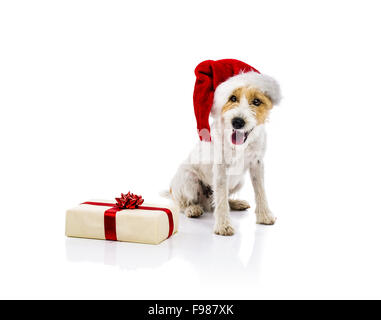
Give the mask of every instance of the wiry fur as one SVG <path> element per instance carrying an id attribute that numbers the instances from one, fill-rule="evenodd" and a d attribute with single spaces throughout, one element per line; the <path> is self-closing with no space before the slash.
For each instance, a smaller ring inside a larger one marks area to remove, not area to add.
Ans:
<path id="1" fill-rule="evenodd" d="M 215 100 L 213 115 L 215 120 L 211 128 L 212 142 L 199 142 L 185 161 L 181 164 L 171 182 L 170 189 L 171 197 L 180 207 L 188 217 L 198 217 L 205 211 L 214 210 L 215 220 L 214 233 L 221 235 L 234 235 L 234 230 L 231 222 L 229 210 L 243 210 L 249 208 L 248 202 L 241 200 L 233 200 L 229 198 L 243 186 L 244 174 L 249 170 L 255 193 L 257 223 L 266 224 L 273 224 L 276 219 L 270 211 L 265 194 L 263 174 L 264 167 L 263 161 L 266 145 L 265 123 L 258 121 L 258 110 L 246 100 L 248 90 L 259 90 L 244 86 L 240 100 L 231 107 L 227 108 L 222 113 L 223 104 L 227 103 L 230 95 L 236 87 L 231 87 L 230 93 L 225 95 L 225 100 L 220 100 L 218 105 Z M 245 120 L 245 125 L 242 129 L 243 132 L 249 132 L 246 142 L 238 146 L 232 143 L 232 120 L 236 117 L 240 117 Z M 271 109 L 272 104 L 270 99 L 270 105 L 264 105 L 263 108 Z M 258 94 L 267 94 L 262 91 Z"/>
<path id="2" fill-rule="evenodd" d="M 271 99 L 273 104 L 276 105 L 280 102 L 281 98 L 281 93 L 279 85 L 277 81 L 268 75 L 260 74 L 256 72 L 252 71 L 253 72 L 242 73 L 232 77 L 222 83 L 216 88 L 214 96 L 214 104 L 212 110 L 212 115 L 217 115 L 221 106 L 223 106 L 233 90 L 240 87 L 251 86 L 256 88 L 265 94 Z"/>

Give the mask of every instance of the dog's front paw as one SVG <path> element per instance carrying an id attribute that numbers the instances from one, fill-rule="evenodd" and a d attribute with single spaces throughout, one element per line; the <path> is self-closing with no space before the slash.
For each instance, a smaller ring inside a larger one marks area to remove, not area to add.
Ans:
<path id="1" fill-rule="evenodd" d="M 263 212 L 256 212 L 256 222 L 257 224 L 272 225 L 275 223 L 276 219 L 276 217 L 269 211 L 265 211 Z"/>
<path id="2" fill-rule="evenodd" d="M 224 224 L 216 224 L 214 229 L 214 233 L 218 235 L 226 236 L 230 236 L 234 235 L 234 229 L 229 222 Z"/>

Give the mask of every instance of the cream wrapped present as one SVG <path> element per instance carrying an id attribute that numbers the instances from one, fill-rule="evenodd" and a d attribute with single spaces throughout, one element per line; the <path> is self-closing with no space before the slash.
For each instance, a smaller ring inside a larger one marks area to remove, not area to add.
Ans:
<path id="1" fill-rule="evenodd" d="M 67 210 L 66 215 L 66 236 L 73 237 L 113 240 L 153 244 L 158 244 L 170 237 L 178 231 L 178 209 L 174 206 L 160 206 L 152 204 L 146 204 L 142 205 L 143 201 L 142 197 L 130 193 L 122 194 L 120 198 L 116 198 L 116 203 L 111 201 L 93 201 L 85 202 L 74 208 Z"/>

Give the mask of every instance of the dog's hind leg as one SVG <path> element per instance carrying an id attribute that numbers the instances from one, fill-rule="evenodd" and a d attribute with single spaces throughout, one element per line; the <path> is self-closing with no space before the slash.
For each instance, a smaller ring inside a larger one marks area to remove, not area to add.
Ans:
<path id="1" fill-rule="evenodd" d="M 204 212 L 202 207 L 200 205 L 196 204 L 197 205 L 190 205 L 184 209 L 184 213 L 187 217 L 191 218 L 195 218 L 201 216 L 203 213 Z"/>
<path id="2" fill-rule="evenodd" d="M 171 194 L 172 198 L 180 208 L 184 212 L 187 217 L 197 217 L 203 214 L 203 209 L 200 203 L 200 198 L 201 188 L 197 174 L 190 168 L 186 166 L 181 166 L 174 177 L 171 183 Z"/>
<path id="3" fill-rule="evenodd" d="M 231 210 L 233 210 L 242 211 L 247 209 L 251 207 L 250 206 L 248 202 L 244 200 L 233 199 L 229 199 L 229 205 Z"/>
<path id="4" fill-rule="evenodd" d="M 250 206 L 248 202 L 244 200 L 233 199 L 229 199 L 229 206 L 231 210 L 233 210 L 242 211 L 247 209 L 251 207 Z M 244 183 L 244 180 L 241 180 L 238 184 L 233 187 L 235 188 L 230 189 L 229 192 L 230 195 L 233 194 L 237 193 L 242 187 Z"/>

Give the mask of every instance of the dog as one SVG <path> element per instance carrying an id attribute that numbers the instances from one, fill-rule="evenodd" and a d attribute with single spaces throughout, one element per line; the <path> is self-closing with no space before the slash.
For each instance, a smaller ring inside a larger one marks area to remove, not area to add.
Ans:
<path id="1" fill-rule="evenodd" d="M 255 195 L 256 207 L 255 211 L 257 224 L 273 225 L 276 220 L 268 205 L 264 184 L 264 157 L 266 146 L 266 138 L 265 125 L 273 105 L 279 102 L 280 96 L 279 85 L 270 77 L 261 75 L 256 69 L 250 67 L 249 72 L 242 72 L 242 68 L 238 68 L 239 72 L 231 77 L 222 76 L 221 82 L 216 89 L 212 89 L 213 99 L 210 114 L 214 120 L 209 130 L 208 124 L 204 125 L 203 139 L 197 144 L 188 157 L 179 167 L 170 184 L 170 196 L 187 217 L 194 218 L 201 216 L 205 211 L 214 211 L 215 220 L 214 233 L 224 236 L 232 236 L 234 232 L 230 217 L 230 210 L 245 210 L 251 207 L 247 201 L 232 199 L 233 195 L 243 187 L 245 173 L 249 171 Z M 227 59 L 216 61 L 221 63 L 217 65 L 215 61 L 207 60 L 207 64 L 212 65 L 211 71 L 208 76 L 215 82 L 221 68 L 230 67 L 230 63 L 235 63 L 242 67 L 240 61 Z M 195 89 L 194 100 L 196 107 L 199 91 Z M 205 92 L 201 92 L 201 97 L 204 104 Z M 210 134 L 210 138 L 205 138 L 205 131 Z M 195 69 L 203 69 L 201 64 Z M 201 71 L 200 76 L 205 76 Z M 210 116 L 207 109 L 206 115 Z"/>

